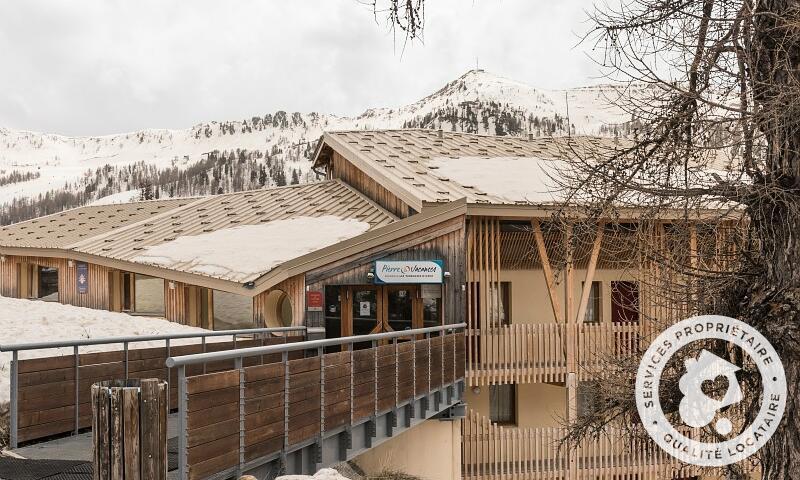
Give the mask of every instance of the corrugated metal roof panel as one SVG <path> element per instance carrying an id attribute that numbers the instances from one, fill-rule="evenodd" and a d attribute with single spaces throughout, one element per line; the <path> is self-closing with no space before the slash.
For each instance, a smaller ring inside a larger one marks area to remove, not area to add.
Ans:
<path id="1" fill-rule="evenodd" d="M 86 206 L 14 224 L 0 228 L 0 246 L 5 247 L 55 248 L 68 248 L 74 243 L 132 225 L 156 215 L 171 211 L 196 201 L 197 197 L 184 199 L 169 199 L 97 206 Z"/>
<path id="2" fill-rule="evenodd" d="M 444 202 L 466 197 L 469 203 L 512 204 L 517 203 L 479 191 L 474 185 L 464 185 L 437 173 L 437 168 L 431 164 L 434 157 L 535 157 L 543 159 L 568 159 L 573 151 L 597 154 L 620 148 L 621 144 L 616 139 L 595 137 L 534 137 L 494 136 L 449 132 L 439 132 L 435 130 L 415 129 L 366 131 L 362 130 L 329 132 L 325 134 L 348 148 L 350 152 L 367 165 L 373 167 L 376 173 L 393 184 L 397 188 L 410 194 L 420 202 Z M 346 156 L 347 152 L 339 152 Z"/>

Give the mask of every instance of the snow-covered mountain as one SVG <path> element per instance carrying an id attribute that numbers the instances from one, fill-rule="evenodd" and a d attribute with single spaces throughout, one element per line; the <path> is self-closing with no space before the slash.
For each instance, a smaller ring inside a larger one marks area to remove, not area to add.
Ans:
<path id="1" fill-rule="evenodd" d="M 146 197 L 208 194 L 315 180 L 309 163 L 316 141 L 324 130 L 416 127 L 504 135 L 564 135 L 567 131 L 567 105 L 572 134 L 622 134 L 629 118 L 612 104 L 619 93 L 614 86 L 601 86 L 555 91 L 539 89 L 480 70 L 472 70 L 415 103 L 397 108 L 375 108 L 355 117 L 343 117 L 321 113 L 291 113 L 280 111 L 237 121 L 210 122 L 179 130 L 151 129 L 131 133 L 92 137 L 73 137 L 14 130 L 0 127 L 0 223 L 8 223 L 88 203 Z"/>

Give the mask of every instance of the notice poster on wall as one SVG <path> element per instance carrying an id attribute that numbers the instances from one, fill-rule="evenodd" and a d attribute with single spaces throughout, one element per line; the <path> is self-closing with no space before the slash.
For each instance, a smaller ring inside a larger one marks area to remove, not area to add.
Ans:
<path id="1" fill-rule="evenodd" d="M 359 315 L 363 317 L 367 317 L 370 316 L 371 306 L 370 302 L 368 301 L 362 301 L 360 302 L 359 303 Z"/>
<path id="2" fill-rule="evenodd" d="M 76 262 L 76 281 L 79 294 L 88 294 L 88 264 L 84 262 Z"/>
<path id="3" fill-rule="evenodd" d="M 322 292 L 318 291 L 308 291 L 306 294 L 306 301 L 307 311 L 312 312 L 323 312 L 323 296 Z"/>

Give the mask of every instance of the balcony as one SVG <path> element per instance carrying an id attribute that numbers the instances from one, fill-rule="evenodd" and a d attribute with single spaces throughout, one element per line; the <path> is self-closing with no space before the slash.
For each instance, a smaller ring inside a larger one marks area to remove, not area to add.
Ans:
<path id="1" fill-rule="evenodd" d="M 641 326 L 636 323 L 561 324 L 554 323 L 536 324 L 513 324 L 484 329 L 471 329 L 467 331 L 467 380 L 470 385 L 481 385 L 514 383 L 565 382 L 568 371 L 576 372 L 579 380 L 588 380 L 596 377 L 596 373 L 603 368 L 605 360 L 612 356 L 623 357 L 637 354 L 640 350 Z"/>

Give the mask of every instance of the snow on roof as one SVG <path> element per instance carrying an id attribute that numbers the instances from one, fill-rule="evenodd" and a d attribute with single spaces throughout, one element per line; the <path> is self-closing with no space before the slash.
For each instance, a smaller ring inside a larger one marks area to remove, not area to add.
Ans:
<path id="1" fill-rule="evenodd" d="M 346 219 L 336 216 L 326 215 L 318 217 L 304 216 L 278 220 L 256 225 L 243 225 L 190 236 L 182 236 L 161 244 L 146 247 L 144 251 L 131 260 L 135 262 L 145 263 L 243 283 L 271 270 L 282 263 L 366 232 L 371 224 L 354 219 Z"/>
<path id="2" fill-rule="evenodd" d="M 536 203 L 553 203 L 563 199 L 554 178 L 562 168 L 566 167 L 565 162 L 558 160 L 547 160 L 536 157 L 489 157 L 465 156 L 463 157 L 436 157 L 430 160 L 429 167 L 435 167 L 438 177 L 445 177 L 464 186 L 469 186 L 479 191 L 511 203 L 519 202 Z"/>

